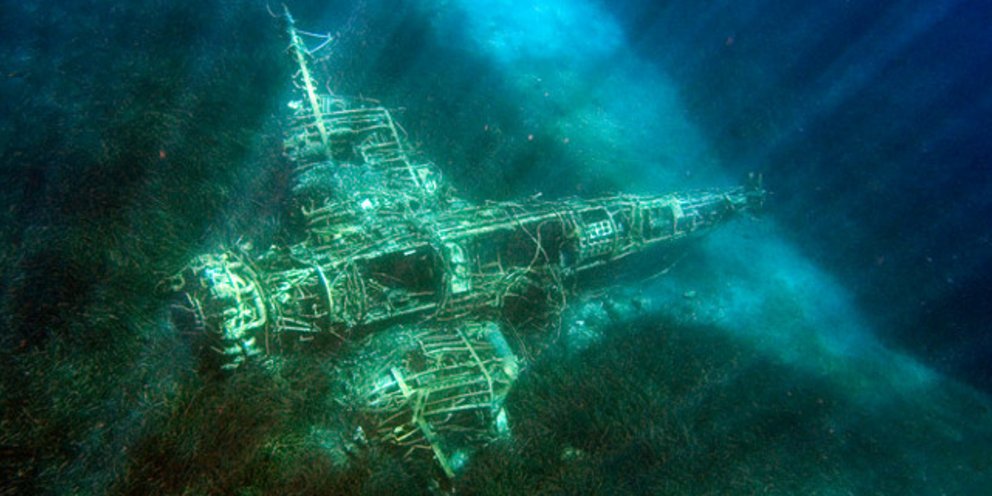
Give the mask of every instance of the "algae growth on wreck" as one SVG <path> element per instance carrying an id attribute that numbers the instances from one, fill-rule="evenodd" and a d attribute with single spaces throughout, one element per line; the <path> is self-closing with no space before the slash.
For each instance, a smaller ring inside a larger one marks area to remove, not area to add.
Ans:
<path id="1" fill-rule="evenodd" d="M 513 1 L 287 2 L 305 47 L 294 50 L 284 11 L 256 2 L 19 3 L 0 13 L 2 189 L 3 359 L 0 483 L 4 494 L 415 494 L 981 493 L 990 481 L 988 294 L 988 108 L 986 8 L 966 2 L 717 3 L 566 0 Z M 298 54 L 306 61 L 312 92 L 301 74 Z"/>

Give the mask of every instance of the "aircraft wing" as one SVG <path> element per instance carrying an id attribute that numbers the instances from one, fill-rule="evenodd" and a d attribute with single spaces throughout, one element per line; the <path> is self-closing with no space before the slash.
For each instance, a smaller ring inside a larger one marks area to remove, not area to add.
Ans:
<path id="1" fill-rule="evenodd" d="M 301 37 L 310 34 L 297 29 L 288 10 L 285 14 L 291 54 L 298 68 L 293 81 L 299 92 L 299 99 L 289 103 L 293 113 L 284 149 L 295 167 L 294 195 L 301 204 L 308 228 L 324 239 L 339 226 L 371 221 L 383 224 L 375 228 L 388 230 L 392 217 L 445 210 L 454 200 L 439 170 L 433 163 L 418 158 L 389 109 L 369 100 L 345 98 L 320 90 L 308 63 L 311 52 Z"/>
<path id="2" fill-rule="evenodd" d="M 462 320 L 457 322 L 431 323 L 428 327 L 399 325 L 368 337 L 346 360 L 353 361 L 350 390 L 365 419 L 364 430 L 368 439 L 393 445 L 406 457 L 432 457 L 447 476 L 452 477 L 464 461 L 470 448 L 509 433 L 503 402 L 518 373 L 519 364 L 499 325 L 491 321 Z"/>

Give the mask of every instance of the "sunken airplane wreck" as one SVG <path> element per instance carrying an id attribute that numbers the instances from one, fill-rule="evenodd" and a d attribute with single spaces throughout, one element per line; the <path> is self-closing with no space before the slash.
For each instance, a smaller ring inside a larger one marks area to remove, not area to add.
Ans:
<path id="1" fill-rule="evenodd" d="M 357 431 L 364 441 L 395 445 L 403 457 L 431 456 L 447 477 L 453 477 L 472 447 L 509 432 L 503 401 L 523 366 L 552 341 L 568 297 L 626 256 L 647 250 L 676 251 L 684 241 L 715 228 L 738 213 L 759 208 L 766 195 L 754 177 L 748 187 L 650 196 L 617 195 L 593 199 L 471 203 L 455 197 L 434 164 L 415 158 L 387 108 L 318 91 L 308 63 L 310 53 L 287 10 L 285 14 L 290 54 L 299 68 L 294 78 L 301 100 L 289 103 L 294 113 L 284 148 L 295 173 L 292 208 L 302 214 L 297 243 L 252 254 L 246 246 L 198 256 L 172 283 L 181 292 L 194 324 L 214 339 L 229 369 L 311 340 L 330 342 L 344 363 L 360 368 L 349 375 L 355 383 L 348 385 L 368 422 Z"/>

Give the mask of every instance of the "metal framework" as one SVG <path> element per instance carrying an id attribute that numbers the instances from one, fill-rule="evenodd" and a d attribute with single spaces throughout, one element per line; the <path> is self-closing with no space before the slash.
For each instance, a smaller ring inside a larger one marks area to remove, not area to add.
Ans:
<path id="1" fill-rule="evenodd" d="M 456 466 L 450 458 L 451 449 L 484 441 L 506 426 L 502 402 L 518 371 L 516 359 L 496 324 L 467 323 L 462 325 L 413 330 L 404 329 L 405 342 L 409 344 L 400 360 L 394 360 L 387 373 L 360 390 L 367 411 L 373 419 L 372 431 L 375 438 L 394 444 L 403 450 L 403 456 L 415 456 L 419 451 L 432 454 L 445 474 L 454 477 Z"/>
<path id="2" fill-rule="evenodd" d="M 576 288 L 579 275 L 650 249 L 678 246 L 681 241 L 715 228 L 739 212 L 759 207 L 765 195 L 759 183 L 737 188 L 646 196 L 620 194 L 594 199 L 469 203 L 454 197 L 433 163 L 415 159 L 389 109 L 319 92 L 307 63 L 309 52 L 286 11 L 289 52 L 300 67 L 294 79 L 302 98 L 290 107 L 295 108 L 284 147 L 296 175 L 294 204 L 305 221 L 298 243 L 251 254 L 240 248 L 198 256 L 177 280 L 201 326 L 221 339 L 220 351 L 230 357 L 227 368 L 235 368 L 254 355 L 274 353 L 273 344 L 284 336 L 328 335 L 345 343 L 356 343 L 381 329 L 399 329 L 407 345 L 380 353 L 391 361 L 371 383 L 357 385 L 373 423 L 373 438 L 399 447 L 405 457 L 430 452 L 448 477 L 455 475 L 452 451 L 498 434 L 505 420 L 501 404 L 527 352 L 518 345 L 521 327 L 549 327 Z"/>

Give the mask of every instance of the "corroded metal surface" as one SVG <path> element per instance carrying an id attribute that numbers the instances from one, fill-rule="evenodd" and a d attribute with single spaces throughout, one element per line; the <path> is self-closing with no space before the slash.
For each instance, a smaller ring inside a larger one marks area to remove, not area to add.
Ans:
<path id="1" fill-rule="evenodd" d="M 290 53 L 299 66 L 295 79 L 301 99 L 290 104 L 293 111 L 285 148 L 295 175 L 293 204 L 304 220 L 298 243 L 253 253 L 240 247 L 196 257 L 178 280 L 200 327 L 218 338 L 218 350 L 229 358 L 224 367 L 236 368 L 255 355 L 272 355 L 275 343 L 289 335 L 301 340 L 324 334 L 344 343 L 373 343 L 356 349 L 363 359 L 350 361 L 366 369 L 353 386 L 371 420 L 369 437 L 399 447 L 405 456 L 430 453 L 446 475 L 453 477 L 465 448 L 506 431 L 502 401 L 531 351 L 527 347 L 529 330 L 555 327 L 555 319 L 581 284 L 581 274 L 607 267 L 637 252 L 681 245 L 683 240 L 710 231 L 738 213 L 760 206 L 765 194 L 757 183 L 747 187 L 646 196 L 620 194 L 601 198 L 473 204 L 454 197 L 434 164 L 415 158 L 391 112 L 380 105 L 319 92 L 307 63 L 309 53 L 287 12 Z M 393 333 L 388 345 L 375 346 L 369 336 L 377 332 Z"/>

